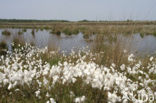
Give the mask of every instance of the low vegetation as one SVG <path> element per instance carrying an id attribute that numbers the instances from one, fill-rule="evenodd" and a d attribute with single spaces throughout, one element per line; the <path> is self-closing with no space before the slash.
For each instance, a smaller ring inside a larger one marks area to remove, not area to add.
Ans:
<path id="1" fill-rule="evenodd" d="M 10 36 L 11 34 L 12 33 L 7 30 L 3 30 L 5 31 L 2 31 L 2 35 Z"/>
<path id="2" fill-rule="evenodd" d="M 141 33 L 146 34 L 154 34 L 156 29 L 156 22 L 154 21 L 117 21 L 89 21 L 73 22 L 59 21 L 61 22 L 53 21 L 39 21 L 31 20 L 33 21 L 25 20 L 26 21 L 18 20 L 20 21 L 16 20 L 15 21 L 11 20 L 12 21 L 7 20 L 1 21 L 0 19 L 0 28 L 25 28 L 25 29 L 29 28 L 34 29 L 38 29 L 42 30 L 44 29 L 48 30 L 52 30 L 53 35 L 54 34 L 58 34 L 56 33 L 61 32 L 67 34 L 67 35 L 76 34 L 80 32 L 87 35 L 94 34 L 122 34 L 120 33 L 127 34 Z"/>
<path id="3" fill-rule="evenodd" d="M 34 37 L 35 35 L 35 31 L 36 30 L 32 29 L 31 33 Z"/>
<path id="4" fill-rule="evenodd" d="M 112 103 L 121 102 L 138 102 L 142 100 L 137 96 L 144 95 L 151 96 L 156 96 L 156 84 L 156 58 L 152 57 L 146 58 L 146 63 L 145 60 L 137 59 L 134 54 L 127 55 L 127 53 L 123 52 L 125 59 L 121 64 L 117 64 L 113 62 L 109 65 L 106 66 L 105 63 L 98 64 L 97 59 L 103 55 L 103 52 L 96 53 L 86 50 L 82 50 L 77 53 L 73 51 L 68 55 L 63 54 L 61 55 L 54 51 L 50 51 L 46 48 L 40 49 L 27 44 L 23 46 L 18 45 L 19 47 L 14 49 L 11 54 L 9 51 L 4 57 L 3 54 L 0 58 L 0 92 L 0 103 L 7 102 L 26 102 L 49 103 L 99 103 L 114 102 Z M 145 102 L 151 102 L 149 99 Z"/>
<path id="5" fill-rule="evenodd" d="M 0 42 L 0 55 L 5 55 L 7 51 L 7 45 L 5 41 L 1 41 L 3 42 Z"/>
<path id="6" fill-rule="evenodd" d="M 22 28 L 18 33 L 19 35 L 14 35 L 11 46 L 11 50 L 8 50 L 7 42 L 1 42 L 0 45 L 0 103 L 31 103 L 29 102 L 38 103 L 132 103 L 143 102 L 148 103 L 156 101 L 156 56 L 148 56 L 142 57 L 136 56 L 128 50 L 129 46 L 117 39 L 117 34 L 129 34 L 140 33 L 141 37 L 144 37 L 145 34 L 151 34 L 155 35 L 156 25 L 155 27 L 156 22 L 145 22 L 133 21 L 129 20 L 124 22 L 98 22 L 92 21 L 92 22 L 85 20 L 77 22 L 72 22 L 64 21 L 60 22 L 56 21 L 47 21 L 49 22 L 41 21 L 23 21 L 13 20 L 9 21 L 5 20 L 0 20 L 0 27 L 15 28 Z M 36 31 L 45 29 L 50 31 L 50 33 L 55 34 L 59 36 L 63 33 L 67 35 L 77 34 L 81 32 L 84 36 L 85 40 L 89 40 L 90 36 L 96 36 L 93 40 L 93 44 L 90 49 L 85 48 L 78 51 L 71 50 L 69 54 L 61 53 L 57 49 L 45 47 L 46 48 L 39 48 L 32 45 L 26 43 L 23 39 L 21 35 L 28 30 L 26 29 L 31 27 L 30 33 L 34 36 Z M 2 35 L 8 35 L 9 31 L 5 29 L 5 33 L 3 30 Z M 128 40 L 126 44 L 132 44 Z M 145 98 L 144 96 L 148 97 L 150 98 Z"/>
<path id="7" fill-rule="evenodd" d="M 22 31 L 18 31 L 18 35 L 22 35 L 24 33 Z"/>

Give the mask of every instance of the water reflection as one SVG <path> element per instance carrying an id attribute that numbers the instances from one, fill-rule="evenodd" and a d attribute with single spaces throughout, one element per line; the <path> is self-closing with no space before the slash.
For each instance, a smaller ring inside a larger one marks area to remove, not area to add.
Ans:
<path id="1" fill-rule="evenodd" d="M 2 35 L 2 31 L 7 30 L 5 29 L 0 29 L 0 42 L 5 41 L 10 49 L 11 50 L 10 44 L 15 40 L 15 38 L 25 42 L 33 44 L 38 47 L 41 48 L 46 46 L 49 48 L 55 48 L 60 50 L 61 51 L 67 51 L 67 52 L 71 51 L 71 49 L 75 48 L 76 50 L 87 46 L 92 49 L 94 42 L 95 44 L 95 39 L 94 41 L 96 35 L 92 35 L 86 38 L 85 37 L 82 33 L 78 33 L 77 35 L 66 35 L 62 33 L 59 35 L 52 34 L 51 31 L 43 30 L 38 30 L 26 29 L 28 30 L 22 29 L 6 29 L 12 34 L 9 36 Z M 129 35 L 120 34 L 116 35 L 103 35 L 105 39 L 101 39 L 103 40 L 98 42 L 101 43 L 106 42 L 104 43 L 110 46 L 118 42 L 123 42 L 121 43 L 125 45 L 124 47 L 127 49 L 130 49 L 132 52 L 137 54 L 138 55 L 155 54 L 156 48 L 156 37 L 152 35 L 147 35 L 137 34 Z"/>

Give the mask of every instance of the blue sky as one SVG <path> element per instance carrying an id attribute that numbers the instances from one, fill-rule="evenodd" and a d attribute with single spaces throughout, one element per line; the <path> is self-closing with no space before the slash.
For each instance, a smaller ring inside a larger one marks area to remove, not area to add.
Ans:
<path id="1" fill-rule="evenodd" d="M 55 19 L 76 20 L 80 20 L 84 19 L 93 20 L 125 20 L 129 19 L 138 20 L 156 20 L 156 0 L 0 0 L 0 18 L 7 19 Z"/>

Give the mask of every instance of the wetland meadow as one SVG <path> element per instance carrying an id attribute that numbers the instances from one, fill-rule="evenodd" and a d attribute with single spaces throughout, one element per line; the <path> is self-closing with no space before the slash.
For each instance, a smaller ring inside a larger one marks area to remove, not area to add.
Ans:
<path id="1" fill-rule="evenodd" d="M 156 21 L 80 21 L 74 22 L 62 20 L 63 21 L 21 20 L 0 20 L 0 103 L 145 103 L 155 103 L 156 99 Z"/>

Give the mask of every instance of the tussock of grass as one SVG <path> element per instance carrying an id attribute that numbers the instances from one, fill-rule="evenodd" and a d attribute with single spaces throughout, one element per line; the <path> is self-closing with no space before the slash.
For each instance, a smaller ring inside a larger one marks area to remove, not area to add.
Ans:
<path id="1" fill-rule="evenodd" d="M 156 32 L 154 32 L 153 35 L 156 36 Z"/>
<path id="2" fill-rule="evenodd" d="M 3 49 L 4 48 L 5 50 L 7 46 L 6 42 L 2 41 L 0 44 L 0 48 Z"/>
<path id="3" fill-rule="evenodd" d="M 18 35 L 22 35 L 24 33 L 22 31 L 18 31 Z"/>
<path id="4" fill-rule="evenodd" d="M 11 34 L 8 30 L 4 30 L 3 32 L 2 30 L 2 35 L 10 36 Z"/>
<path id="5" fill-rule="evenodd" d="M 5 55 L 7 50 L 7 46 L 6 42 L 2 41 L 0 44 L 0 56 L 3 55 Z"/>
<path id="6" fill-rule="evenodd" d="M 25 29 L 22 29 L 22 32 L 27 32 L 27 29 L 23 28 Z"/>
<path id="7" fill-rule="evenodd" d="M 15 36 L 13 39 L 13 44 L 15 44 L 11 47 L 14 49 L 21 49 L 18 47 L 21 47 L 25 45 L 25 41 L 21 38 L 19 36 Z M 19 46 L 20 45 L 22 46 Z"/>
<path id="8" fill-rule="evenodd" d="M 31 32 L 32 35 L 35 36 L 35 31 L 34 28 Z"/>

